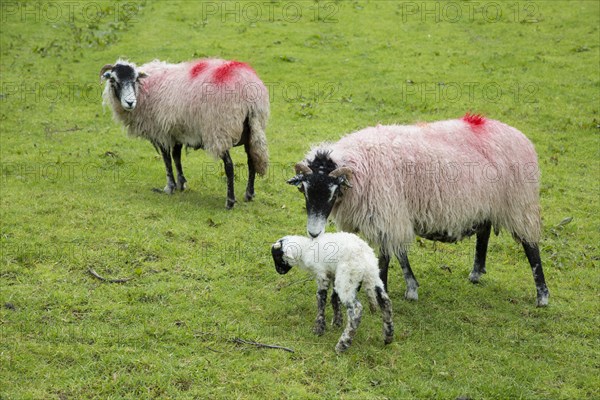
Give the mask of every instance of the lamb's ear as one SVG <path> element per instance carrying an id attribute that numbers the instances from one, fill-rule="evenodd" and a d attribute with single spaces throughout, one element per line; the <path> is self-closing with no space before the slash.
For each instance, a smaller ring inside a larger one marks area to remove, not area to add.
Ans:
<path id="1" fill-rule="evenodd" d="M 353 175 L 352 170 L 348 167 L 340 167 L 330 173 L 329 176 L 336 178 L 339 185 L 342 186 L 349 188 L 352 188 L 352 184 L 351 186 L 350 181 L 352 179 Z"/>
<path id="2" fill-rule="evenodd" d="M 138 79 L 143 79 L 149 77 L 149 75 L 143 71 L 138 71 Z"/>

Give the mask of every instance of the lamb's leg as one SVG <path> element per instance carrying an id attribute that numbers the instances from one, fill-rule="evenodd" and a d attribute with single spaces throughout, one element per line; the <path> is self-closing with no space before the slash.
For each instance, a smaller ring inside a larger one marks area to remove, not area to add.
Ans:
<path id="1" fill-rule="evenodd" d="M 235 199 L 234 186 L 234 168 L 233 163 L 230 156 L 229 151 L 226 151 L 222 157 L 224 163 L 225 171 L 227 179 L 227 192 L 226 209 L 232 209 L 236 201 Z"/>
<path id="2" fill-rule="evenodd" d="M 487 221 L 479 226 L 477 232 L 476 246 L 474 262 L 473 268 L 469 276 L 469 280 L 473 283 L 478 283 L 480 279 L 481 275 L 486 274 L 486 266 L 485 268 L 488 244 L 491 230 L 491 222 Z"/>
<path id="3" fill-rule="evenodd" d="M 313 331 L 316 335 L 320 336 L 324 334 L 326 328 L 325 317 L 325 310 L 327 302 L 327 293 L 329 286 L 329 281 L 326 280 L 318 279 L 317 300 L 317 310 L 318 310 Z"/>
<path id="4" fill-rule="evenodd" d="M 341 327 L 343 323 L 343 319 L 341 311 L 341 304 L 340 299 L 338 293 L 337 293 L 334 288 L 331 298 L 331 302 L 333 310 L 334 315 L 332 321 L 332 326 L 339 327 Z"/>
<path id="5" fill-rule="evenodd" d="M 380 250 L 379 261 L 379 271 L 380 277 L 384 285 L 384 287 L 387 291 L 387 289 L 388 269 L 390 261 L 390 256 L 382 249 Z"/>
<path id="6" fill-rule="evenodd" d="M 532 244 L 522 241 L 524 249 L 532 270 L 537 292 L 537 306 L 539 307 L 548 306 L 549 291 L 546 285 L 539 250 L 537 244 Z"/>
<path id="7" fill-rule="evenodd" d="M 174 160 L 177 173 L 177 184 L 176 186 L 178 190 L 182 191 L 185 189 L 187 180 L 185 179 L 182 168 L 181 159 L 181 153 L 183 145 L 179 143 L 174 145 L 172 153 L 173 159 Z"/>
<path id="8" fill-rule="evenodd" d="M 361 321 L 362 313 L 362 305 L 356 298 L 351 301 L 344 304 L 347 308 L 347 325 L 338 342 L 335 348 L 336 352 L 340 353 L 346 351 L 350 346 L 358 328 Z"/>
<path id="9" fill-rule="evenodd" d="M 176 185 L 174 179 L 172 165 L 170 149 L 163 146 L 158 146 L 162 155 L 166 170 L 167 183 L 163 191 L 168 194 L 172 194 L 174 192 Z"/>
<path id="10" fill-rule="evenodd" d="M 397 257 L 399 261 L 403 271 L 403 275 L 407 286 L 404 297 L 409 300 L 418 300 L 418 289 L 419 285 L 414 275 L 410 266 L 406 251 L 398 252 Z"/>
<path id="11" fill-rule="evenodd" d="M 394 333 L 394 328 L 392 318 L 392 307 L 391 302 L 389 298 L 383 287 L 375 286 L 377 301 L 382 312 L 383 322 L 383 327 L 384 343 L 388 344 L 392 342 Z"/>
<path id="12" fill-rule="evenodd" d="M 248 173 L 248 181 L 245 196 L 245 201 L 250 201 L 254 199 L 255 193 L 254 186 L 256 173 L 254 163 L 250 155 L 250 148 L 248 144 L 245 144 L 244 147 L 247 155 Z"/>

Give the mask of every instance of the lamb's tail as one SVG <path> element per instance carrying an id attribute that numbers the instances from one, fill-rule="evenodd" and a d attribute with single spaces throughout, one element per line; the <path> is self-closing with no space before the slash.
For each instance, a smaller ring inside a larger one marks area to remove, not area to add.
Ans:
<path id="1" fill-rule="evenodd" d="M 372 313 L 376 313 L 379 307 L 377 297 L 376 290 L 376 286 L 373 284 L 368 284 L 370 285 L 366 285 L 365 291 L 368 299 L 370 312 Z"/>
<path id="2" fill-rule="evenodd" d="M 256 172 L 261 175 L 265 175 L 268 165 L 268 150 L 265 130 L 269 112 L 268 109 L 264 110 L 252 110 L 249 115 L 250 136 L 249 139 L 249 153 L 254 165 Z"/>

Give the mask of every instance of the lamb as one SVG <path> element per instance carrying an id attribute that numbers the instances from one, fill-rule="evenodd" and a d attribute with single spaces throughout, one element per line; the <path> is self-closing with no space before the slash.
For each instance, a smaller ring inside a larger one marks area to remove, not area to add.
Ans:
<path id="1" fill-rule="evenodd" d="M 272 254 L 277 272 L 284 275 L 295 265 L 315 274 L 317 282 L 317 302 L 318 312 L 313 332 L 321 336 L 325 330 L 325 309 L 330 281 L 335 281 L 331 298 L 334 314 L 332 325 L 340 327 L 342 323 L 340 303 L 347 308 L 347 325 L 335 348 L 336 352 L 341 353 L 349 348 L 361 320 L 362 306 L 357 297 L 357 292 L 361 286 L 365 288 L 372 313 L 379 306 L 383 315 L 383 324 L 384 344 L 390 344 L 393 338 L 392 306 L 379 275 L 377 258 L 370 246 L 357 236 L 350 233 L 341 232 L 324 234 L 315 239 L 299 236 L 287 236 L 280 239 L 272 246 Z"/>
<path id="2" fill-rule="evenodd" d="M 223 160 L 227 179 L 227 209 L 231 209 L 236 202 L 234 190 L 234 168 L 229 151 L 231 147 L 243 145 L 247 154 L 248 180 L 245 196 L 247 202 L 255 197 L 254 186 L 255 174 L 265 175 L 268 162 L 268 152 L 265 131 L 269 113 L 269 98 L 267 89 L 250 66 L 241 62 L 216 59 L 208 59 L 172 64 L 156 60 L 138 67 L 133 63 L 119 59 L 114 65 L 108 64 L 101 68 L 100 77 L 107 82 L 103 93 L 104 104 L 110 105 L 115 119 L 126 126 L 130 135 L 148 139 L 161 154 L 166 168 L 167 183 L 163 191 L 171 195 L 175 190 L 184 190 L 187 181 L 183 173 L 181 162 L 181 151 L 183 146 L 204 149 L 210 154 Z M 177 182 L 175 183 L 172 167 L 173 158 L 177 172 Z"/>
<path id="3" fill-rule="evenodd" d="M 532 270 L 537 292 L 537 306 L 548 305 L 549 292 L 546 285 L 538 245 L 540 238 L 539 173 L 536 153 L 532 144 L 520 131 L 503 123 L 467 113 L 464 118 L 410 126 L 395 125 L 371 127 L 350 134 L 335 143 L 325 143 L 309 151 L 304 162 L 296 164 L 296 175 L 287 182 L 296 186 L 305 196 L 307 215 L 307 231 L 310 236 L 317 237 L 324 232 L 328 215 L 332 215 L 338 229 L 351 232 L 360 231 L 372 243 L 380 246 L 379 266 L 381 278 L 386 288 L 390 255 L 397 255 L 407 286 L 405 298 L 418 300 L 418 283 L 410 267 L 407 252 L 415 236 L 443 242 L 455 242 L 475 234 L 477 239 L 473 268 L 468 279 L 475 284 L 486 271 L 486 256 L 491 227 L 497 233 L 503 227 L 522 245 Z"/>

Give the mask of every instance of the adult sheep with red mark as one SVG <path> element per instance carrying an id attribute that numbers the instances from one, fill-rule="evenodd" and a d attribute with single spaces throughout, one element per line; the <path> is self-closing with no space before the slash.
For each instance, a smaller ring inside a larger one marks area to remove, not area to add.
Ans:
<path id="1" fill-rule="evenodd" d="M 418 300 L 418 283 L 410 267 L 407 251 L 415 236 L 445 242 L 454 242 L 476 234 L 476 248 L 473 268 L 469 277 L 474 284 L 484 274 L 489 236 L 492 226 L 497 233 L 504 228 L 522 245 L 532 270 L 537 292 L 537 306 L 548 305 L 549 292 L 546 285 L 538 245 L 540 237 L 539 174 L 536 152 L 533 145 L 520 131 L 503 123 L 468 114 L 459 119 L 407 126 L 396 125 L 371 127 L 348 135 L 337 142 L 322 144 L 309 152 L 304 161 L 296 165 L 296 176 L 288 181 L 304 193 L 308 218 L 307 233 L 315 238 L 323 233 L 330 213 L 339 230 L 351 232 L 359 231 L 372 243 L 380 246 L 379 266 L 381 278 L 386 288 L 390 255 L 397 255 L 407 286 L 405 298 Z"/>
<path id="2" fill-rule="evenodd" d="M 167 180 L 164 192 L 171 194 L 177 189 L 184 190 L 186 183 L 181 164 L 181 152 L 183 146 L 206 150 L 210 154 L 223 160 L 227 179 L 227 197 L 226 206 L 229 210 L 235 205 L 234 182 L 234 168 L 229 151 L 231 147 L 244 145 L 247 156 L 249 174 L 245 197 L 248 202 L 254 198 L 255 173 L 265 174 L 268 162 L 268 151 L 265 131 L 269 113 L 269 101 L 268 90 L 251 67 L 241 62 L 216 59 L 206 59 L 173 64 L 156 60 L 138 67 L 133 63 L 122 60 L 103 66 L 99 75 L 106 83 L 103 95 L 104 103 L 111 106 L 115 119 L 127 127 L 129 135 L 148 139 L 162 155 L 166 170 Z M 172 160 L 174 160 L 177 173 L 177 183 L 173 177 Z"/>

